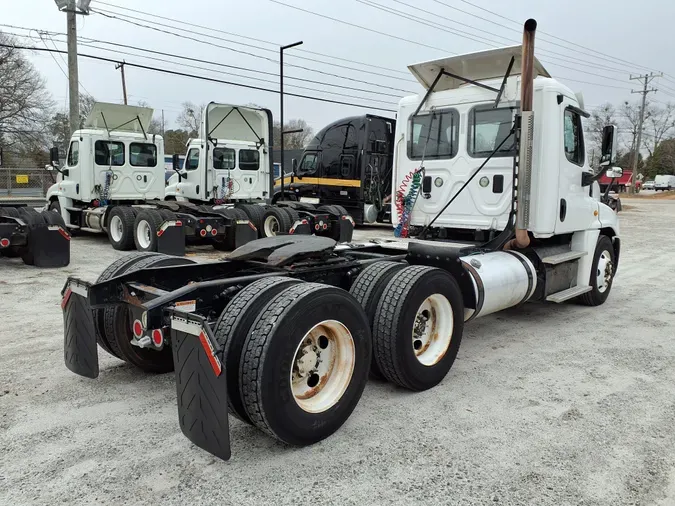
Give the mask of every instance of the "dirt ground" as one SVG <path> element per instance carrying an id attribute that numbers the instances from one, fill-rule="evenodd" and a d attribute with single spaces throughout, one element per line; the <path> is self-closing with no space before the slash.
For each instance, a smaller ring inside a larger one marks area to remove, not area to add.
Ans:
<path id="1" fill-rule="evenodd" d="M 467 325 L 457 361 L 448 377 L 437 388 L 414 394 L 386 383 L 371 381 L 351 418 L 333 437 L 304 450 L 285 446 L 231 418 L 232 460 L 224 463 L 192 445 L 181 433 L 177 418 L 173 375 L 145 376 L 101 351 L 101 377 L 90 381 L 70 373 L 63 364 L 62 323 L 59 293 L 68 274 L 92 279 L 119 255 L 101 238 L 74 238 L 71 264 L 67 269 L 40 270 L 0 258 L 0 296 L 3 319 L 0 329 L 0 504 L 158 504 L 169 505 L 196 504 L 245 505 L 278 504 L 392 504 L 675 505 L 675 266 L 675 201 L 635 198 L 622 216 L 622 257 L 610 299 L 600 308 L 535 304 L 485 317 Z M 391 235 L 388 229 L 358 231 L 360 237 Z"/>

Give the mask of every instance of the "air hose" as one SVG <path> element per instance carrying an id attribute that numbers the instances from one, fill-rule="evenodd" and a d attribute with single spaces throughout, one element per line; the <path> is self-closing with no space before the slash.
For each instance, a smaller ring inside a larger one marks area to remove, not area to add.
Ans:
<path id="1" fill-rule="evenodd" d="M 420 167 L 407 174 L 397 190 L 395 203 L 399 221 L 394 231 L 395 237 L 399 237 L 404 238 L 408 237 L 411 215 L 419 193 L 424 172 L 424 168 Z"/>

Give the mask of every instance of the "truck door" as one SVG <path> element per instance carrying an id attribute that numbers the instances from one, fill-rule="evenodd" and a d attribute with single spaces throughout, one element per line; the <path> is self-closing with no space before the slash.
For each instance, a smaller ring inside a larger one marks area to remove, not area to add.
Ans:
<path id="1" fill-rule="evenodd" d="M 67 169 L 67 176 L 63 175 L 62 179 L 59 185 L 62 190 L 65 197 L 77 200 L 80 200 L 79 189 L 79 184 L 81 181 L 80 145 L 79 140 L 73 140 L 70 144 L 66 160 L 65 169 Z"/>
<path id="2" fill-rule="evenodd" d="M 368 118 L 367 137 L 365 145 L 365 158 L 363 166 L 362 183 L 363 187 L 362 196 L 364 203 L 377 205 L 384 208 L 383 200 L 391 194 L 392 165 L 394 126 L 392 121 L 386 121 L 379 118 Z"/>
<path id="3" fill-rule="evenodd" d="M 315 151 L 308 151 L 304 153 L 297 170 L 297 174 L 292 185 L 295 194 L 300 200 L 309 199 L 313 202 L 319 198 L 318 189 L 318 176 L 320 172 L 321 158 L 321 152 Z M 290 178 L 285 178 L 286 182 Z"/>
<path id="4" fill-rule="evenodd" d="M 359 155 L 358 134 L 358 122 L 350 121 L 329 130 L 322 141 L 322 162 L 320 166 L 318 185 L 318 192 L 321 203 L 330 204 L 339 204 L 348 207 L 350 203 L 354 204 L 359 201 L 359 197 L 361 185 L 361 176 L 357 159 Z"/>
<path id="5" fill-rule="evenodd" d="M 563 101 L 563 119 L 560 126 L 561 135 L 559 137 L 561 148 L 559 152 L 560 163 L 558 213 L 555 232 L 558 234 L 591 228 L 597 218 L 594 214 L 598 207 L 597 201 L 590 194 L 588 186 L 582 186 L 582 172 L 591 172 L 586 159 L 582 120 L 577 108 L 567 99 Z"/>
<path id="6" fill-rule="evenodd" d="M 200 200 L 204 190 L 204 175 L 205 165 L 202 161 L 202 151 L 200 147 L 195 146 L 189 148 L 184 164 L 184 169 L 181 173 L 181 180 L 178 186 L 179 190 L 179 195 L 188 199 L 195 200 Z"/>

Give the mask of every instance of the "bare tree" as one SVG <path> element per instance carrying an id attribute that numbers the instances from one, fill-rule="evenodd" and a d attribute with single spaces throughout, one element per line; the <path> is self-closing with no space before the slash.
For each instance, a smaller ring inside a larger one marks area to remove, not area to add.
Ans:
<path id="1" fill-rule="evenodd" d="M 284 131 L 301 129 L 302 132 L 284 135 L 284 149 L 302 149 L 312 137 L 314 132 L 305 120 L 301 119 L 294 119 L 287 122 L 284 127 Z M 275 121 L 273 127 L 274 144 L 275 148 L 279 148 L 281 144 L 281 133 L 280 122 Z"/>
<path id="2" fill-rule="evenodd" d="M 53 103 L 51 97 L 46 88 L 45 82 L 37 70 L 25 57 L 21 51 L 13 47 L 0 47 L 0 148 L 44 148 L 48 146 L 47 130 L 45 126 L 48 122 Z M 14 38 L 0 32 L 0 43 L 11 46 L 14 44 Z"/>
<path id="3" fill-rule="evenodd" d="M 591 117 L 587 123 L 588 141 L 587 149 L 590 161 L 599 160 L 601 151 L 603 130 L 606 125 L 615 125 L 619 128 L 619 119 L 615 107 L 610 103 L 605 103 L 599 107 L 592 113 Z"/>
<path id="4" fill-rule="evenodd" d="M 65 156 L 70 139 L 70 127 L 69 114 L 68 110 L 62 110 L 55 113 L 49 121 L 47 126 L 49 141 L 49 145 L 58 147 L 61 154 Z M 83 128 L 86 120 L 94 106 L 96 99 L 90 95 L 86 94 L 80 94 L 79 106 L 80 116 L 79 128 Z"/>
<path id="5" fill-rule="evenodd" d="M 634 154 L 639 151 L 636 147 L 638 127 L 640 122 L 641 106 L 639 102 L 632 103 L 625 101 L 620 108 L 621 120 L 621 130 L 623 134 L 621 138 L 626 149 L 630 155 L 628 158 L 628 168 L 632 167 Z M 649 102 L 646 102 L 645 120 L 648 116 L 650 106 Z"/>
<path id="6" fill-rule="evenodd" d="M 661 142 L 672 134 L 675 129 L 675 104 L 670 103 L 662 107 L 651 105 L 647 108 L 643 130 L 643 141 L 644 147 L 648 150 L 650 157 L 654 156 L 655 151 Z"/>
<path id="7" fill-rule="evenodd" d="M 202 112 L 206 106 L 205 105 L 197 106 L 193 103 L 188 101 L 182 104 L 183 110 L 177 118 L 176 120 L 177 124 L 189 132 L 190 137 L 198 137 L 202 120 Z"/>

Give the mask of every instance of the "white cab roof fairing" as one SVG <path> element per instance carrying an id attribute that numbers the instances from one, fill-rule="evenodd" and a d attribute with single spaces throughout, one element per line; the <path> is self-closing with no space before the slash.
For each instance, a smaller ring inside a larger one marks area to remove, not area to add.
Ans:
<path id="1" fill-rule="evenodd" d="M 112 131 L 121 131 L 141 133 L 146 133 L 154 112 L 152 108 L 97 102 L 92 109 L 85 121 L 84 128 L 102 129 Z"/>
<path id="2" fill-rule="evenodd" d="M 483 51 L 456 56 L 410 65 L 408 68 L 424 88 L 428 90 L 432 85 L 440 70 L 474 81 L 480 81 L 497 78 L 502 78 L 505 74 L 512 57 L 515 57 L 514 64 L 509 76 L 521 75 L 522 45 L 507 47 Z M 455 89 L 467 83 L 444 74 L 434 88 L 434 92 Z M 535 56 L 534 63 L 534 76 L 552 77 Z"/>
<path id="3" fill-rule="evenodd" d="M 226 139 L 234 141 L 241 141 L 261 144 L 261 139 L 267 147 L 271 146 L 270 131 L 270 122 L 271 114 L 268 110 L 251 107 L 225 104 L 209 103 L 204 111 L 201 132 L 201 139 Z"/>

